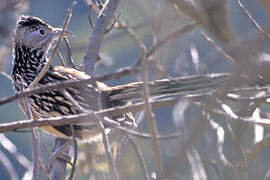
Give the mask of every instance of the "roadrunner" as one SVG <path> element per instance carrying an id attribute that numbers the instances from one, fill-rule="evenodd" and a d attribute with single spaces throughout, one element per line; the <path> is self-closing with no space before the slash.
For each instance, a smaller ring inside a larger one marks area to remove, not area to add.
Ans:
<path id="1" fill-rule="evenodd" d="M 110 108 L 116 106 L 123 105 L 136 99 L 139 99 L 142 87 L 141 82 L 127 84 L 113 87 L 109 87 L 99 81 L 94 84 L 81 85 L 81 87 L 69 87 L 63 90 L 53 90 L 29 96 L 28 100 L 30 104 L 31 110 L 35 119 L 42 118 L 58 117 L 68 115 L 74 115 L 82 113 L 82 108 L 88 110 L 99 110 L 100 108 Z M 46 56 L 51 45 L 54 39 L 59 36 L 62 28 L 55 28 L 49 25 L 39 18 L 30 16 L 20 16 L 16 28 L 16 33 L 14 43 L 14 58 L 12 76 L 14 91 L 19 92 L 29 87 L 46 63 Z M 79 80 L 91 77 L 82 72 L 74 69 L 62 66 L 53 66 L 51 65 L 45 74 L 35 86 L 43 85 L 48 83 L 59 82 L 67 80 Z M 179 92 L 189 90 L 186 88 L 181 88 L 185 81 L 178 79 L 172 80 L 161 80 L 149 83 L 151 96 L 159 96 L 170 95 Z M 90 120 L 89 123 L 79 124 L 72 124 L 75 134 L 78 139 L 90 140 L 101 134 L 95 122 Z M 62 138 L 68 138 L 72 137 L 72 132 L 71 127 L 68 123 L 67 125 L 55 126 L 51 127 L 47 126 L 41 128 L 45 131 Z M 110 118 L 116 121 L 121 125 L 131 127 L 137 126 L 131 113 L 127 113 L 120 116 Z M 209 83 L 203 84 L 199 84 L 201 90 L 208 88 L 217 84 L 215 79 L 224 79 L 224 77 L 215 77 L 203 76 Z M 64 32 L 64 35 L 68 35 L 68 32 Z M 74 103 L 74 99 L 77 103 L 77 107 Z M 192 83 L 189 89 L 192 90 Z M 24 107 L 21 108 L 25 111 Z"/>

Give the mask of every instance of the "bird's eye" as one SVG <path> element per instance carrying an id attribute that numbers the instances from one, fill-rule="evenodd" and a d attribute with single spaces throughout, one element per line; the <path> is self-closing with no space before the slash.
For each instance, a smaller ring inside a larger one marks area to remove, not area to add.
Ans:
<path id="1" fill-rule="evenodd" d="M 39 31 L 40 35 L 44 36 L 46 33 L 46 31 L 44 29 L 40 29 Z"/>

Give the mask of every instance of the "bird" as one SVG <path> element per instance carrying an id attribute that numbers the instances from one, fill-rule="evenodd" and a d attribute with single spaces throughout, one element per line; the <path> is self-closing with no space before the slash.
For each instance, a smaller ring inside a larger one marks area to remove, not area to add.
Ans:
<path id="1" fill-rule="evenodd" d="M 110 108 L 123 105 L 139 99 L 142 87 L 142 82 L 136 82 L 110 87 L 103 83 L 98 81 L 93 84 L 85 84 L 80 87 L 68 87 L 63 90 L 50 90 L 29 96 L 28 100 L 34 119 L 38 119 L 54 117 L 58 117 L 83 113 L 82 109 L 95 111 L 99 110 L 101 105 L 102 109 Z M 41 71 L 47 62 L 47 56 L 55 38 L 61 33 L 62 29 L 53 27 L 41 19 L 37 17 L 26 15 L 21 15 L 17 21 L 15 32 L 15 36 L 13 44 L 13 66 L 11 75 L 13 87 L 15 92 L 20 92 L 28 88 Z M 40 127 L 44 131 L 60 138 L 72 138 L 73 134 L 77 139 L 87 141 L 92 141 L 102 134 L 95 121 L 90 121 L 82 124 L 70 124 L 58 126 L 50 126 Z M 43 77 L 33 86 L 38 87 L 49 83 L 62 82 L 68 80 L 72 80 L 76 81 L 89 78 L 90 76 L 81 71 L 69 67 L 61 66 L 56 66 L 50 65 Z M 160 96 L 171 95 L 178 92 L 190 90 L 192 91 L 193 87 L 188 88 L 182 86 L 188 83 L 180 79 L 168 79 L 156 81 L 149 84 L 151 96 Z M 136 128 L 136 122 L 132 113 L 126 113 L 118 116 L 108 117 L 124 126 L 130 128 Z M 226 76 L 204 76 L 206 81 L 199 85 L 201 90 L 218 85 L 217 79 L 224 80 Z M 22 103 L 20 103 L 22 111 L 26 112 L 26 109 Z M 77 107 L 71 100 L 66 93 L 77 103 Z M 63 35 L 68 36 L 70 33 L 66 30 Z M 109 127 L 104 125 L 107 130 Z M 72 130 L 73 126 L 74 134 Z"/>

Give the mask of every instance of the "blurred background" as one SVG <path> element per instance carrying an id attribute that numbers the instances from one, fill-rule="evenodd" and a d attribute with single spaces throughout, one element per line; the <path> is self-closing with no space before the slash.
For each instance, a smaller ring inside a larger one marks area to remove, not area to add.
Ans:
<path id="1" fill-rule="evenodd" d="M 236 1 L 224 0 L 199 0 L 195 1 L 167 0 L 123 0 L 116 11 L 115 17 L 121 12 L 120 21 L 124 22 L 135 31 L 148 49 L 178 28 L 192 22 L 197 23 L 196 28 L 175 37 L 155 52 L 151 58 L 160 68 L 155 68 L 151 63 L 149 67 L 149 80 L 199 74 L 231 72 L 236 69 L 222 56 L 213 49 L 201 35 L 202 31 L 214 39 L 215 43 L 230 52 L 233 57 L 240 57 L 247 60 L 238 64 L 244 64 L 256 55 L 255 61 L 260 59 L 269 60 L 269 39 L 265 38 L 258 43 L 259 32 L 250 21 L 240 8 Z M 176 106 L 154 109 L 155 117 L 160 135 L 164 135 L 175 132 L 182 132 L 182 137 L 161 141 L 162 158 L 165 174 L 171 179 L 262 179 L 267 178 L 270 165 L 270 148 L 266 147 L 248 164 L 247 169 L 236 173 L 233 168 L 223 164 L 219 157 L 217 142 L 217 132 L 219 127 L 225 131 L 224 154 L 233 165 L 241 161 L 241 151 L 238 142 L 241 142 L 241 147 L 248 150 L 254 143 L 254 133 L 253 126 L 238 122 L 233 122 L 226 117 L 218 116 L 213 116 L 211 125 L 199 122 L 203 112 L 195 105 L 181 98 Z M 67 10 L 73 1 L 69 0 L 48 0 L 44 1 L 38 0 L 0 0 L 0 71 L 5 73 L 0 74 L 0 98 L 14 94 L 11 82 L 4 74 L 10 75 L 12 66 L 12 37 L 17 17 L 22 14 L 37 16 L 53 26 L 60 27 L 66 15 Z M 95 75 L 101 75 L 114 72 L 123 67 L 134 65 L 140 56 L 138 47 L 123 29 L 115 28 L 105 36 L 100 54 L 101 60 L 96 64 Z M 81 65 L 89 40 L 92 29 L 88 22 L 89 8 L 87 1 L 78 1 L 77 5 L 73 10 L 73 15 L 68 28 L 75 36 L 69 39 L 73 59 L 77 67 Z M 104 179 L 109 168 L 103 163 L 102 158 L 98 159 L 89 155 L 89 151 L 97 151 L 97 147 L 93 150 L 87 145 L 81 145 L 79 159 L 75 179 Z M 128 143 L 122 151 L 119 165 L 122 179 L 144 179 L 144 177 L 133 149 Z M 242 2 L 258 23 L 267 30 L 269 29 L 270 2 L 266 0 L 246 0 Z M 12 132 L 4 134 L 17 148 L 17 150 L 31 161 L 31 133 L 21 133 Z M 0 123 L 11 122 L 26 119 L 16 102 L 0 106 Z M 154 179 L 154 166 L 150 140 L 135 138 L 137 145 L 141 148 L 150 176 Z M 48 156 L 52 150 L 54 142 L 53 137 L 41 132 L 42 158 L 46 164 Z M 16 160 L 13 155 L 1 143 L 0 150 L 11 160 L 21 180 L 26 170 Z M 134 74 L 105 82 L 109 85 L 116 85 L 140 80 L 140 75 Z M 141 112 L 136 114 L 140 121 L 137 130 L 143 132 L 148 132 L 146 123 Z M 9 179 L 6 169 L 0 165 L 1 179 Z M 65 45 L 62 43 L 60 50 L 65 58 L 66 50 Z M 253 71 L 252 63 L 241 67 Z M 195 133 L 194 138 L 185 142 L 190 133 Z M 189 147 L 184 154 L 180 153 L 185 146 Z M 92 21 L 95 22 L 97 16 L 92 12 Z M 59 64 L 57 55 L 53 64 Z M 230 133 L 230 127 L 234 133 L 234 139 Z M 266 128 L 264 135 L 268 134 Z M 46 178 L 41 175 L 41 180 Z"/>

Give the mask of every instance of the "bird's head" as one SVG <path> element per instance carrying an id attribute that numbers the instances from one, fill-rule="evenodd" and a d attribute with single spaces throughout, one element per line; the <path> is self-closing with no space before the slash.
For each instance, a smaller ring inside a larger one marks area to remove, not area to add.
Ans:
<path id="1" fill-rule="evenodd" d="M 60 28 L 55 28 L 49 25 L 45 22 L 39 18 L 31 16 L 27 16 L 23 15 L 21 16 L 20 16 L 17 22 L 16 32 L 15 39 L 15 43 L 19 43 L 23 45 L 28 48 L 36 48 L 43 49 L 45 52 L 49 46 L 54 39 L 61 33 L 62 29 Z M 71 33 L 65 30 L 64 35 L 70 35 Z"/>

